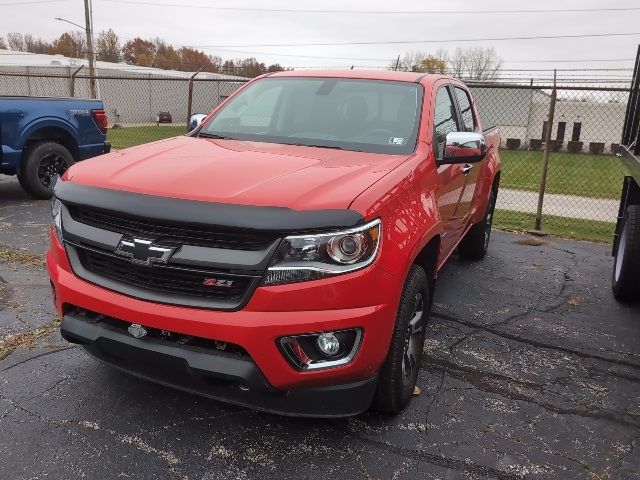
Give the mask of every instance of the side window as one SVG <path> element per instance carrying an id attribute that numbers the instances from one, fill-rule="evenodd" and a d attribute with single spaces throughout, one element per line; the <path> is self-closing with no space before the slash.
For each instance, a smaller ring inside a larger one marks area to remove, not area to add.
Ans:
<path id="1" fill-rule="evenodd" d="M 461 118 L 464 130 L 465 131 L 476 131 L 476 126 L 471 101 L 468 92 L 460 88 L 456 87 L 454 89 L 458 104 L 461 114 Z"/>
<path id="2" fill-rule="evenodd" d="M 437 158 L 442 158 L 444 153 L 446 135 L 451 132 L 459 131 L 456 117 L 454 104 L 447 88 L 445 87 L 440 87 L 437 92 L 436 99 L 435 114 L 434 121 L 437 146 Z"/>

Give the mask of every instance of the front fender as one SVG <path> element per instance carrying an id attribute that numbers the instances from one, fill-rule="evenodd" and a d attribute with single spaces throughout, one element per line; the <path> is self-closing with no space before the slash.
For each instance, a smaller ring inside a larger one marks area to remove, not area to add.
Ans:
<path id="1" fill-rule="evenodd" d="M 379 266 L 404 281 L 410 266 L 427 243 L 433 238 L 442 234 L 443 227 L 439 212 L 436 195 L 438 179 L 435 163 L 428 153 L 432 149 L 425 144 L 425 149 L 419 148 L 415 155 L 362 193 L 352 204 L 350 208 L 361 211 L 367 219 L 381 217 L 383 222 L 383 239 Z"/>

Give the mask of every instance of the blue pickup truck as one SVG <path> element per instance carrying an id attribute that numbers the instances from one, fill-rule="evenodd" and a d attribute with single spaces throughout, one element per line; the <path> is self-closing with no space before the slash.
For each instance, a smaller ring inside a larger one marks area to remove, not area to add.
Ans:
<path id="1" fill-rule="evenodd" d="M 65 98 L 17 97 L 0 96 L 0 174 L 17 175 L 21 186 L 30 194 L 36 198 L 50 198 L 52 181 L 56 176 L 60 175 L 71 165 L 77 161 L 110 152 L 110 144 L 106 140 L 108 121 L 102 100 Z"/>

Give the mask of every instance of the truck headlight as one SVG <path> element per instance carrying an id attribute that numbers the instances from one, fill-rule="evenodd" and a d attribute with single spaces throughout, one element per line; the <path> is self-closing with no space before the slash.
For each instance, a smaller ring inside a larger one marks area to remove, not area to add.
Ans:
<path id="1" fill-rule="evenodd" d="M 353 271 L 363 268 L 372 263 L 376 256 L 379 248 L 381 232 L 381 221 L 377 219 L 360 227 L 342 231 L 329 233 L 289 236 L 284 239 L 276 251 L 272 260 L 262 281 L 262 285 L 273 285 L 317 279 Z"/>
<path id="2" fill-rule="evenodd" d="M 62 231 L 62 217 L 61 213 L 62 205 L 60 201 L 54 196 L 51 203 L 51 213 L 52 217 L 51 222 L 54 229 L 55 235 L 58 241 L 62 244 L 63 240 Z"/>

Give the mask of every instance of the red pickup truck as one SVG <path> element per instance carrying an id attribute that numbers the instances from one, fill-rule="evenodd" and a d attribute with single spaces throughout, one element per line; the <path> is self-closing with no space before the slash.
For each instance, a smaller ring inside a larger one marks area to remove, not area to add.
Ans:
<path id="1" fill-rule="evenodd" d="M 292 72 L 269 74 L 247 83 L 208 116 L 191 134 L 128 149 L 72 166 L 54 186 L 51 238 L 47 264 L 64 339 L 81 345 L 96 358 L 145 379 L 239 405 L 295 416 L 343 416 L 357 414 L 371 407 L 390 414 L 402 410 L 411 399 L 418 375 L 437 273 L 456 248 L 462 258 L 481 259 L 487 250 L 500 173 L 498 131 L 483 132 L 471 94 L 463 83 L 444 76 L 386 71 Z"/>

